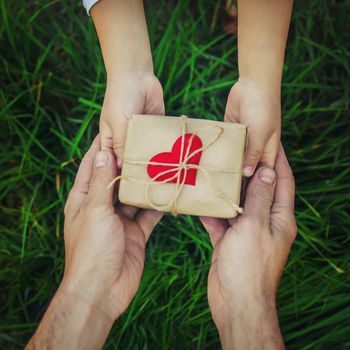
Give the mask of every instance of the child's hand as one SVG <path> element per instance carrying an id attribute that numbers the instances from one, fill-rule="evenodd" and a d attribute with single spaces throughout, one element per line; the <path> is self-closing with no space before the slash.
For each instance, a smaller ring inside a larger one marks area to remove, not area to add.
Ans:
<path id="1" fill-rule="evenodd" d="M 164 114 L 164 107 L 162 87 L 154 74 L 152 56 L 143 4 L 143 1 L 104 0 L 98 2 L 92 7 L 91 12 L 100 43 L 107 75 L 107 86 L 100 121 L 101 144 L 102 150 L 113 150 L 118 157 L 117 167 L 121 168 L 128 118 L 133 114 L 151 114 L 160 115 Z"/>
<path id="2" fill-rule="evenodd" d="M 248 143 L 244 161 L 243 176 L 252 176 L 257 165 L 259 163 L 273 167 L 278 149 L 280 140 L 281 116 L 281 111 L 279 94 L 259 86 L 251 81 L 240 79 L 231 89 L 228 99 L 225 114 L 225 121 L 230 122 L 236 122 L 246 124 L 248 128 Z"/>
<path id="3" fill-rule="evenodd" d="M 145 114 L 164 115 L 164 110 L 163 93 L 161 85 L 157 78 L 152 73 L 124 73 L 114 77 L 109 77 L 100 120 L 101 146 L 102 150 L 109 150 L 113 149 L 118 158 L 118 167 L 121 167 L 128 119 L 133 114 Z"/>

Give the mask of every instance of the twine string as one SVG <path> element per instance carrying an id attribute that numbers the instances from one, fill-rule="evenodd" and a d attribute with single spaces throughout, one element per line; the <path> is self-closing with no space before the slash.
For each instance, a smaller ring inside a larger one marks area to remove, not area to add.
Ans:
<path id="1" fill-rule="evenodd" d="M 172 167 L 172 168 L 158 173 L 151 181 L 140 180 L 127 176 L 118 176 L 112 180 L 108 187 L 109 188 L 113 186 L 119 180 L 124 179 L 136 182 L 140 182 L 145 184 L 145 189 L 144 193 L 147 204 L 152 208 L 159 211 L 172 212 L 175 216 L 177 213 L 177 205 L 178 199 L 181 194 L 184 187 L 188 169 L 196 169 L 203 173 L 208 183 L 214 192 L 234 209 L 237 213 L 242 213 L 243 209 L 237 205 L 234 201 L 216 188 L 212 179 L 208 172 L 208 171 L 212 171 L 228 173 L 239 173 L 241 172 L 227 169 L 209 168 L 204 168 L 198 165 L 187 163 L 193 156 L 206 150 L 214 143 L 218 140 L 224 131 L 222 127 L 217 125 L 204 127 L 199 129 L 191 135 L 185 152 L 186 116 L 181 116 L 182 129 L 180 154 L 179 163 L 171 163 L 144 161 L 124 160 L 125 163 L 136 165 L 154 165 Z M 153 186 L 160 185 L 171 182 L 176 179 L 176 185 L 174 194 L 168 203 L 164 205 L 159 205 L 153 202 L 150 197 L 151 196 L 150 192 Z M 191 152 L 190 152 L 194 137 L 204 130 L 216 128 L 217 132 L 213 138 L 205 145 Z M 161 177 L 170 173 L 174 173 L 175 174 L 164 180 L 156 181 Z"/>

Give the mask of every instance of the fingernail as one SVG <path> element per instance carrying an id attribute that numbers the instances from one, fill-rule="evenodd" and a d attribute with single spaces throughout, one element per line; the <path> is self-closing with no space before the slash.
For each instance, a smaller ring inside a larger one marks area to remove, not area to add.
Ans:
<path id="1" fill-rule="evenodd" d="M 265 167 L 260 170 L 258 175 L 260 180 L 268 184 L 272 185 L 275 181 L 276 175 L 275 171 L 271 168 L 267 167 Z"/>
<path id="2" fill-rule="evenodd" d="M 96 155 L 95 160 L 95 168 L 97 168 L 104 167 L 108 162 L 109 158 L 107 153 L 103 151 L 99 151 Z"/>
<path id="3" fill-rule="evenodd" d="M 253 175 L 255 168 L 254 166 L 244 166 L 243 169 L 243 174 L 245 177 L 249 177 Z"/>

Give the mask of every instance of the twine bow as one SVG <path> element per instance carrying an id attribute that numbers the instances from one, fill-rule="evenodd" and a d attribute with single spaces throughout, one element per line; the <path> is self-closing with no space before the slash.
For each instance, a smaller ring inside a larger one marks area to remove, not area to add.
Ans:
<path id="1" fill-rule="evenodd" d="M 181 116 L 182 130 L 180 154 L 179 163 L 168 163 L 144 161 L 123 160 L 126 163 L 136 165 L 154 165 L 172 167 L 172 168 L 159 173 L 153 178 L 153 181 L 146 181 L 140 180 L 127 176 L 118 176 L 109 184 L 108 188 L 112 187 L 118 180 L 124 179 L 136 182 L 141 182 L 145 184 L 145 199 L 148 205 L 152 208 L 159 211 L 170 212 L 176 215 L 177 213 L 177 201 L 184 187 L 188 169 L 196 169 L 203 173 L 206 178 L 209 185 L 216 194 L 231 206 L 237 213 L 242 213 L 243 209 L 223 193 L 221 191 L 217 190 L 208 172 L 208 171 L 212 171 L 228 173 L 240 173 L 240 171 L 214 168 L 204 168 L 198 165 L 188 163 L 189 160 L 195 155 L 205 150 L 218 140 L 224 131 L 224 128 L 218 125 L 209 126 L 198 129 L 196 132 L 193 132 L 189 140 L 185 154 L 184 155 L 185 148 L 186 116 Z M 150 198 L 151 187 L 170 182 L 175 179 L 176 179 L 175 193 L 167 204 L 163 205 L 159 205 L 153 202 Z M 194 136 L 195 138 L 201 130 L 216 128 L 218 130 L 214 137 L 205 145 L 191 152 L 190 152 Z M 161 181 L 157 181 L 158 178 L 169 173 L 172 173 L 175 172 L 173 176 Z"/>

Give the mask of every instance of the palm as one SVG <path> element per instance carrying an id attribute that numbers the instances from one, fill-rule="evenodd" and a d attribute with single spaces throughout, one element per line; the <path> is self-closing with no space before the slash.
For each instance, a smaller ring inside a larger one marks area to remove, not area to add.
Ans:
<path id="1" fill-rule="evenodd" d="M 100 208 L 88 213 L 89 218 L 87 222 L 84 210 L 78 214 L 76 223 L 71 227 L 71 231 L 80 233 L 77 235 L 71 234 L 67 227 L 66 244 L 66 253 L 67 265 L 73 270 L 81 270 L 80 275 L 88 275 L 88 271 L 94 270 L 99 272 L 99 279 L 109 290 L 110 313 L 114 319 L 124 312 L 130 303 L 138 288 L 142 274 L 144 265 L 146 241 L 152 231 L 142 222 L 157 222 L 163 214 L 149 210 L 142 210 L 129 206 L 122 205 L 115 209 L 109 206 Z M 76 249 L 77 245 L 71 239 L 82 242 L 84 249 L 80 246 Z M 88 261 L 92 263 L 82 265 L 80 261 Z M 95 235 L 97 226 L 100 235 Z M 139 219 L 142 213 L 145 219 Z M 70 251 L 69 247 L 74 247 L 74 251 Z"/>
<path id="2" fill-rule="evenodd" d="M 120 271 L 117 278 L 112 287 L 111 292 L 113 299 L 115 299 L 118 310 L 115 310 L 117 314 L 124 312 L 128 305 L 129 305 L 137 290 L 139 285 L 143 270 L 145 255 L 145 249 L 146 241 L 145 236 L 139 224 L 131 218 L 119 213 L 118 216 L 122 223 L 124 228 L 124 241 L 125 243 L 123 252 L 119 252 L 122 256 L 122 264 L 120 267 Z"/>

